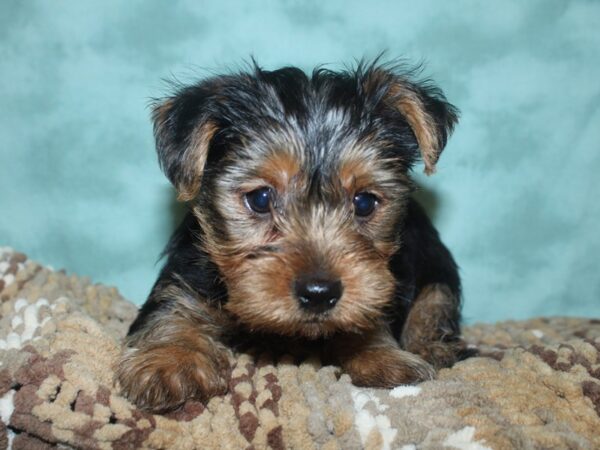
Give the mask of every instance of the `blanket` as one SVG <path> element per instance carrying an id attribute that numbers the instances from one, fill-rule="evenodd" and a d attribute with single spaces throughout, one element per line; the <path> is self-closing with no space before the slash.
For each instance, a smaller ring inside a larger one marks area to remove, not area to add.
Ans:
<path id="1" fill-rule="evenodd" d="M 227 394 L 204 403 L 189 400 L 180 411 L 158 416 L 138 409 L 120 394 L 113 382 L 114 369 L 120 350 L 120 342 L 138 309 L 111 287 L 93 283 L 88 279 L 43 266 L 8 248 L 0 248 L 0 448 L 25 449 L 71 448 L 94 449 L 217 449 L 425 449 L 456 448 L 461 449 L 600 448 L 600 320 L 558 317 L 467 326 L 464 331 L 465 340 L 480 350 L 480 355 L 440 371 L 436 379 L 413 386 L 399 386 L 391 390 L 358 388 L 336 367 L 322 365 L 316 358 L 298 362 L 285 355 L 276 359 L 267 352 L 237 354 Z"/>

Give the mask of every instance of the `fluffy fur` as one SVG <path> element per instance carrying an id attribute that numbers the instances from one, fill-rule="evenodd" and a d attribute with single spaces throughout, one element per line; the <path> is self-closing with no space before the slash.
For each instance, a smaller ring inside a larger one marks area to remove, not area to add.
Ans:
<path id="1" fill-rule="evenodd" d="M 437 368 L 449 366 L 467 354 L 459 337 L 460 284 L 456 264 L 420 206 L 413 199 L 409 171 L 419 158 L 431 174 L 457 119 L 457 111 L 431 83 L 414 81 L 410 72 L 375 63 L 340 72 L 318 68 L 309 76 L 293 66 L 267 72 L 256 66 L 246 72 L 217 76 L 183 88 L 157 104 L 153 115 L 159 162 L 190 210 L 165 250 L 167 261 L 150 295 L 130 330 L 116 375 L 126 395 L 139 406 L 158 412 L 176 408 L 189 398 L 207 399 L 226 390 L 230 350 L 240 342 L 252 341 L 267 347 L 318 348 L 322 357 L 340 365 L 358 385 L 389 387 L 432 378 Z M 305 278 L 319 283 L 318 288 L 336 283 L 342 290 L 324 310 L 307 308 L 296 286 Z M 251 194 L 262 188 L 269 192 L 268 212 L 257 212 L 249 202 Z M 377 200 L 368 216 L 357 214 L 357 199 L 361 194 Z"/>

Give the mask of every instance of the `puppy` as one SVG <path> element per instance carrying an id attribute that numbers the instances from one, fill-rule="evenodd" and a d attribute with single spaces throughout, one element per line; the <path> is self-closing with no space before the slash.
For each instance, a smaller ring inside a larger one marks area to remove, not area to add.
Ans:
<path id="1" fill-rule="evenodd" d="M 460 335 L 460 283 L 456 264 L 424 212 L 410 194 L 415 190 L 408 174 L 416 160 L 423 160 L 426 173 L 431 174 L 457 120 L 457 111 L 432 83 L 415 81 L 409 72 L 377 62 L 338 72 L 320 68 L 309 75 L 292 66 L 269 72 L 256 66 L 245 72 L 216 76 L 179 90 L 154 106 L 153 117 L 159 164 L 190 210 L 165 250 L 167 261 L 129 333 L 116 375 L 125 395 L 140 407 L 157 412 L 172 410 L 192 398 L 204 400 L 226 392 L 232 347 L 249 340 L 267 347 L 318 349 L 321 357 L 340 366 L 358 386 L 388 387 L 431 379 L 438 368 L 447 367 L 468 354 Z"/>

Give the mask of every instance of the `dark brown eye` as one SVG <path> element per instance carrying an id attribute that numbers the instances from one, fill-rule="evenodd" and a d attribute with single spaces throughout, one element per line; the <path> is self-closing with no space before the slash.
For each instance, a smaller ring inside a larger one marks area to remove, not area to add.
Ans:
<path id="1" fill-rule="evenodd" d="M 272 189 L 267 187 L 263 187 L 250 192 L 245 195 L 246 199 L 247 206 L 253 211 L 260 214 L 264 214 L 269 212 L 271 207 L 272 199 Z"/>
<path id="2" fill-rule="evenodd" d="M 378 198 L 374 195 L 366 192 L 360 192 L 355 195 L 353 201 L 355 215 L 361 217 L 366 217 L 372 214 L 378 202 Z"/>

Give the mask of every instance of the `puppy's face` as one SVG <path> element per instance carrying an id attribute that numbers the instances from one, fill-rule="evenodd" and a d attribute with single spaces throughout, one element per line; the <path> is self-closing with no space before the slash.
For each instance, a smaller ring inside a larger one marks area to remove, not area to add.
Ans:
<path id="1" fill-rule="evenodd" d="M 394 280 L 387 267 L 387 262 L 397 245 L 396 229 L 401 218 L 405 194 L 409 189 L 408 182 L 394 162 L 380 155 L 380 149 L 372 137 L 338 136 L 319 150 L 300 129 L 276 130 L 246 142 L 225 158 L 214 174 L 205 179 L 205 188 L 193 210 L 206 233 L 204 247 L 225 276 L 229 297 L 226 308 L 250 328 L 273 331 L 281 334 L 322 335 L 339 329 L 356 330 L 371 327 L 394 292 Z M 335 120 L 314 133 L 322 137 L 339 130 L 344 123 Z"/>
<path id="2" fill-rule="evenodd" d="M 204 234 L 198 243 L 219 268 L 228 288 L 228 300 L 223 306 L 249 329 L 314 338 L 341 330 L 361 332 L 377 326 L 377 321 L 393 298 L 396 282 L 388 268 L 389 258 L 400 249 L 404 205 L 411 186 L 407 173 L 419 154 L 431 172 L 457 116 L 438 90 L 415 84 L 389 70 L 373 66 L 341 73 L 318 70 L 309 78 L 298 69 L 288 68 L 268 73 L 257 68 L 254 72 L 216 77 L 182 90 L 155 109 L 155 130 L 160 162 L 183 200 L 188 200 Z"/>

